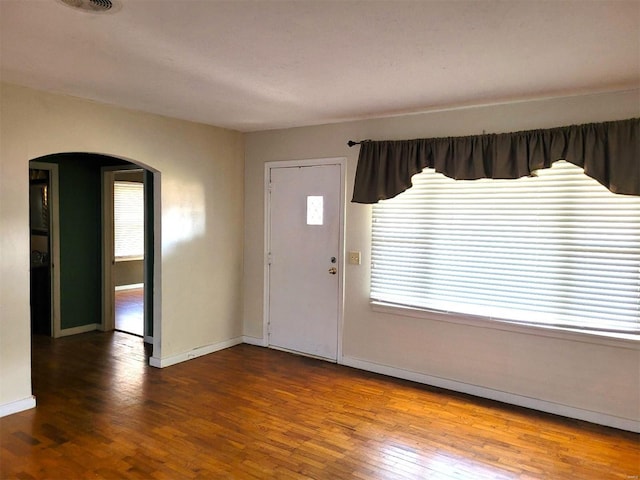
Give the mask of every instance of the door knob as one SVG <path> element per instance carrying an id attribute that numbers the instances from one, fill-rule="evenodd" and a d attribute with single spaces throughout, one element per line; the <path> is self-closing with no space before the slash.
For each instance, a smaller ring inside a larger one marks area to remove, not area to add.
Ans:
<path id="1" fill-rule="evenodd" d="M 336 267 L 333 267 L 329 268 L 328 272 L 333 275 L 336 275 L 337 271 L 337 268 Z"/>

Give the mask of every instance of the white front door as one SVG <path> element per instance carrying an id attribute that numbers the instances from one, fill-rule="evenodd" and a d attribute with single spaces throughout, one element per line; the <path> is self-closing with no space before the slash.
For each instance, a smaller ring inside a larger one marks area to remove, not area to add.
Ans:
<path id="1" fill-rule="evenodd" d="M 269 345 L 274 347 L 337 361 L 342 258 L 340 237 L 341 209 L 341 164 L 327 164 L 321 165 L 269 168 L 270 181 L 269 222 Z"/>

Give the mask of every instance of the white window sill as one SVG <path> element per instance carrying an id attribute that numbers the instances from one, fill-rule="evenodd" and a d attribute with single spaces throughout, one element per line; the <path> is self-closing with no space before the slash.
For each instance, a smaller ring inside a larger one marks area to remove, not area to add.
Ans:
<path id="1" fill-rule="evenodd" d="M 562 339 L 567 340 L 636 350 L 640 350 L 640 336 L 632 334 L 598 332 L 556 327 L 544 325 L 532 325 L 497 319 L 490 319 L 486 317 L 430 310 L 376 301 L 371 300 L 370 304 L 373 311 L 382 313 L 428 319 L 435 321 L 467 325 L 479 328 L 486 328 L 523 334 Z"/>
<path id="2" fill-rule="evenodd" d="M 137 261 L 144 260 L 144 256 L 132 256 L 130 257 L 116 257 L 115 259 L 115 263 L 125 262 L 132 261 Z"/>

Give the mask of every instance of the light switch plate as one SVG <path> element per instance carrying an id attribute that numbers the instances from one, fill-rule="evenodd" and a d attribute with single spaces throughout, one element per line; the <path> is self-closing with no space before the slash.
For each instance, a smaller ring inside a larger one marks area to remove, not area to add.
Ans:
<path id="1" fill-rule="evenodd" d="M 351 264 L 356 265 L 360 265 L 361 263 L 361 252 L 359 251 L 349 251 L 348 254 L 348 263 Z"/>

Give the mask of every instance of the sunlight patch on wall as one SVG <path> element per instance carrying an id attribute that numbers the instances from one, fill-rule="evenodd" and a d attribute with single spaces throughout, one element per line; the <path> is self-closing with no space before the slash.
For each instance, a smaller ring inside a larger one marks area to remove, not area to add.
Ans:
<path id="1" fill-rule="evenodd" d="M 162 186 L 163 207 L 162 224 L 162 245 L 163 255 L 169 255 L 179 244 L 187 242 L 204 235 L 206 228 L 206 213 L 204 188 L 201 184 L 187 183 L 176 181 L 171 181 Z"/>

